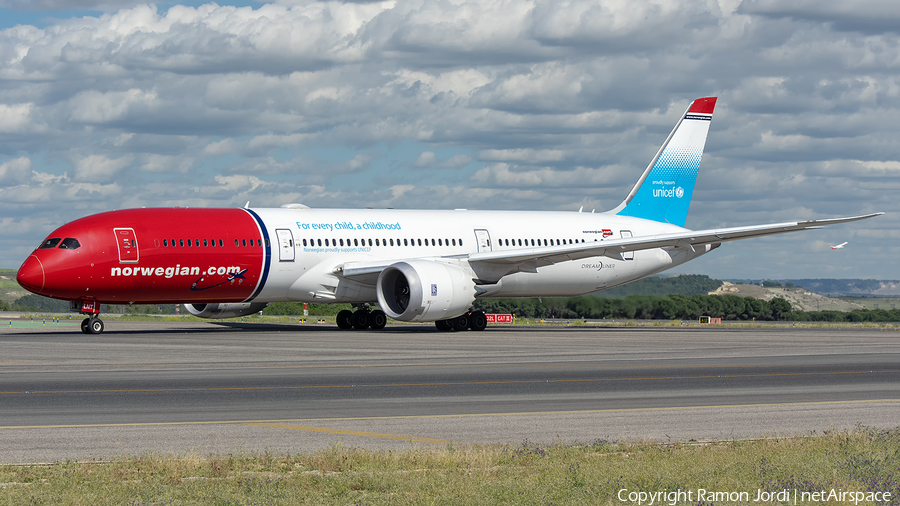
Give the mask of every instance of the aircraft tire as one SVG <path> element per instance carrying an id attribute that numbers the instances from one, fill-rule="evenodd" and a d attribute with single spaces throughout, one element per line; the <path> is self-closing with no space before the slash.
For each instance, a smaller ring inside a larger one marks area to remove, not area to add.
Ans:
<path id="1" fill-rule="evenodd" d="M 474 331 L 483 331 L 487 326 L 487 321 L 486 316 L 484 312 L 479 310 L 480 311 L 475 311 L 469 314 L 469 328 Z"/>
<path id="2" fill-rule="evenodd" d="M 370 321 L 370 325 L 373 330 L 378 330 L 382 329 L 386 326 L 387 320 L 386 314 L 380 310 L 375 310 L 370 313 L 369 317 Z"/>
<path id="3" fill-rule="evenodd" d="M 89 326 L 90 320 L 89 318 L 85 318 L 81 323 L 81 330 L 84 334 L 88 334 L 90 333 Z"/>
<path id="4" fill-rule="evenodd" d="M 369 327 L 371 319 L 368 311 L 358 310 L 354 312 L 351 318 L 351 322 L 354 328 L 358 330 L 363 330 Z"/>
<path id="5" fill-rule="evenodd" d="M 452 330 L 452 325 L 450 321 L 448 320 L 438 320 L 436 321 L 435 322 L 436 328 L 440 331 L 448 331 Z"/>
<path id="6" fill-rule="evenodd" d="M 104 329 L 104 323 L 99 319 L 94 319 L 89 322 L 88 328 L 90 334 L 101 334 Z"/>
<path id="7" fill-rule="evenodd" d="M 351 318 L 354 314 L 349 310 L 341 310 L 336 317 L 336 321 L 339 328 L 343 330 L 348 330 L 352 328 Z"/>
<path id="8" fill-rule="evenodd" d="M 450 320 L 453 330 L 458 331 L 463 331 L 469 329 L 469 318 L 468 314 L 464 314 L 456 317 Z"/>

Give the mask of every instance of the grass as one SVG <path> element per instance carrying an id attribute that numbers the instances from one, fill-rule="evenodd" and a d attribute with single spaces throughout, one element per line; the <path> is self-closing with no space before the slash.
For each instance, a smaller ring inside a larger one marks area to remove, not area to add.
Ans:
<path id="1" fill-rule="evenodd" d="M 544 445 L 525 441 L 519 445 L 486 445 L 398 451 L 371 451 L 335 445 L 311 454 L 287 455 L 165 456 L 150 455 L 99 462 L 67 462 L 45 465 L 0 466 L 0 504 L 141 505 L 188 505 L 192 504 L 253 505 L 441 504 L 446 505 L 491 504 L 550 505 L 636 504 L 636 501 L 619 501 L 619 493 L 692 492 L 692 499 L 678 504 L 704 504 L 697 496 L 699 490 L 756 495 L 758 490 L 797 493 L 830 490 L 891 493 L 891 499 L 876 504 L 900 505 L 900 430 L 860 429 L 811 437 L 694 444 L 611 444 L 605 441 L 573 445 Z M 798 500 L 797 504 L 847 504 L 843 501 L 805 502 Z M 779 504 L 770 500 L 754 504 Z M 735 501 L 719 501 L 715 504 L 731 504 Z"/>

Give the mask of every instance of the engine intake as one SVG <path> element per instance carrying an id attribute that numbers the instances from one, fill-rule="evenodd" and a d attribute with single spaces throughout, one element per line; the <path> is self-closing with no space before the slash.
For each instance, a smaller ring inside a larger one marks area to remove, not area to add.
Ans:
<path id="1" fill-rule="evenodd" d="M 219 303 L 197 304 L 184 304 L 185 309 L 191 314 L 197 317 L 204 318 L 230 318 L 244 316 L 261 311 L 268 305 L 262 301 L 261 303 Z"/>
<path id="2" fill-rule="evenodd" d="M 475 298 L 474 280 L 459 267 L 422 259 L 393 263 L 382 271 L 377 280 L 376 291 L 379 305 L 389 317 L 402 321 L 434 321 L 448 319 L 466 313 L 471 306 Z"/>

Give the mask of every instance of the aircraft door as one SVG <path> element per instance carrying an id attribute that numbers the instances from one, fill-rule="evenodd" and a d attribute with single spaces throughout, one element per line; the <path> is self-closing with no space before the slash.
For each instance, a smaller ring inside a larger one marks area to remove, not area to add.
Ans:
<path id="1" fill-rule="evenodd" d="M 279 245 L 279 261 L 284 262 L 293 262 L 295 259 L 295 249 L 291 230 L 287 229 L 276 229 L 276 233 Z"/>
<path id="2" fill-rule="evenodd" d="M 478 252 L 487 252 L 492 251 L 492 247 L 490 238 L 488 230 L 482 229 L 477 229 L 473 232 L 475 232 L 476 239 L 476 243 L 478 247 Z"/>
<path id="3" fill-rule="evenodd" d="M 139 259 L 139 252 L 135 234 L 133 228 L 114 228 L 119 257 L 119 263 L 137 263 Z"/>
<path id="4" fill-rule="evenodd" d="M 625 239 L 628 238 L 632 238 L 632 232 L 628 230 L 621 230 L 620 232 L 621 238 Z M 624 260 L 634 260 L 634 251 L 629 251 L 623 253 Z"/>

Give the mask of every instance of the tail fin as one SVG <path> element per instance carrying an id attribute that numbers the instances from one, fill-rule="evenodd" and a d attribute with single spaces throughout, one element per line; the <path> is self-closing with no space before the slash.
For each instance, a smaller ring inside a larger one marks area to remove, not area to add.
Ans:
<path id="1" fill-rule="evenodd" d="M 700 163 L 717 97 L 696 99 L 681 118 L 640 178 L 623 202 L 609 213 L 669 223 L 684 227 Z"/>

